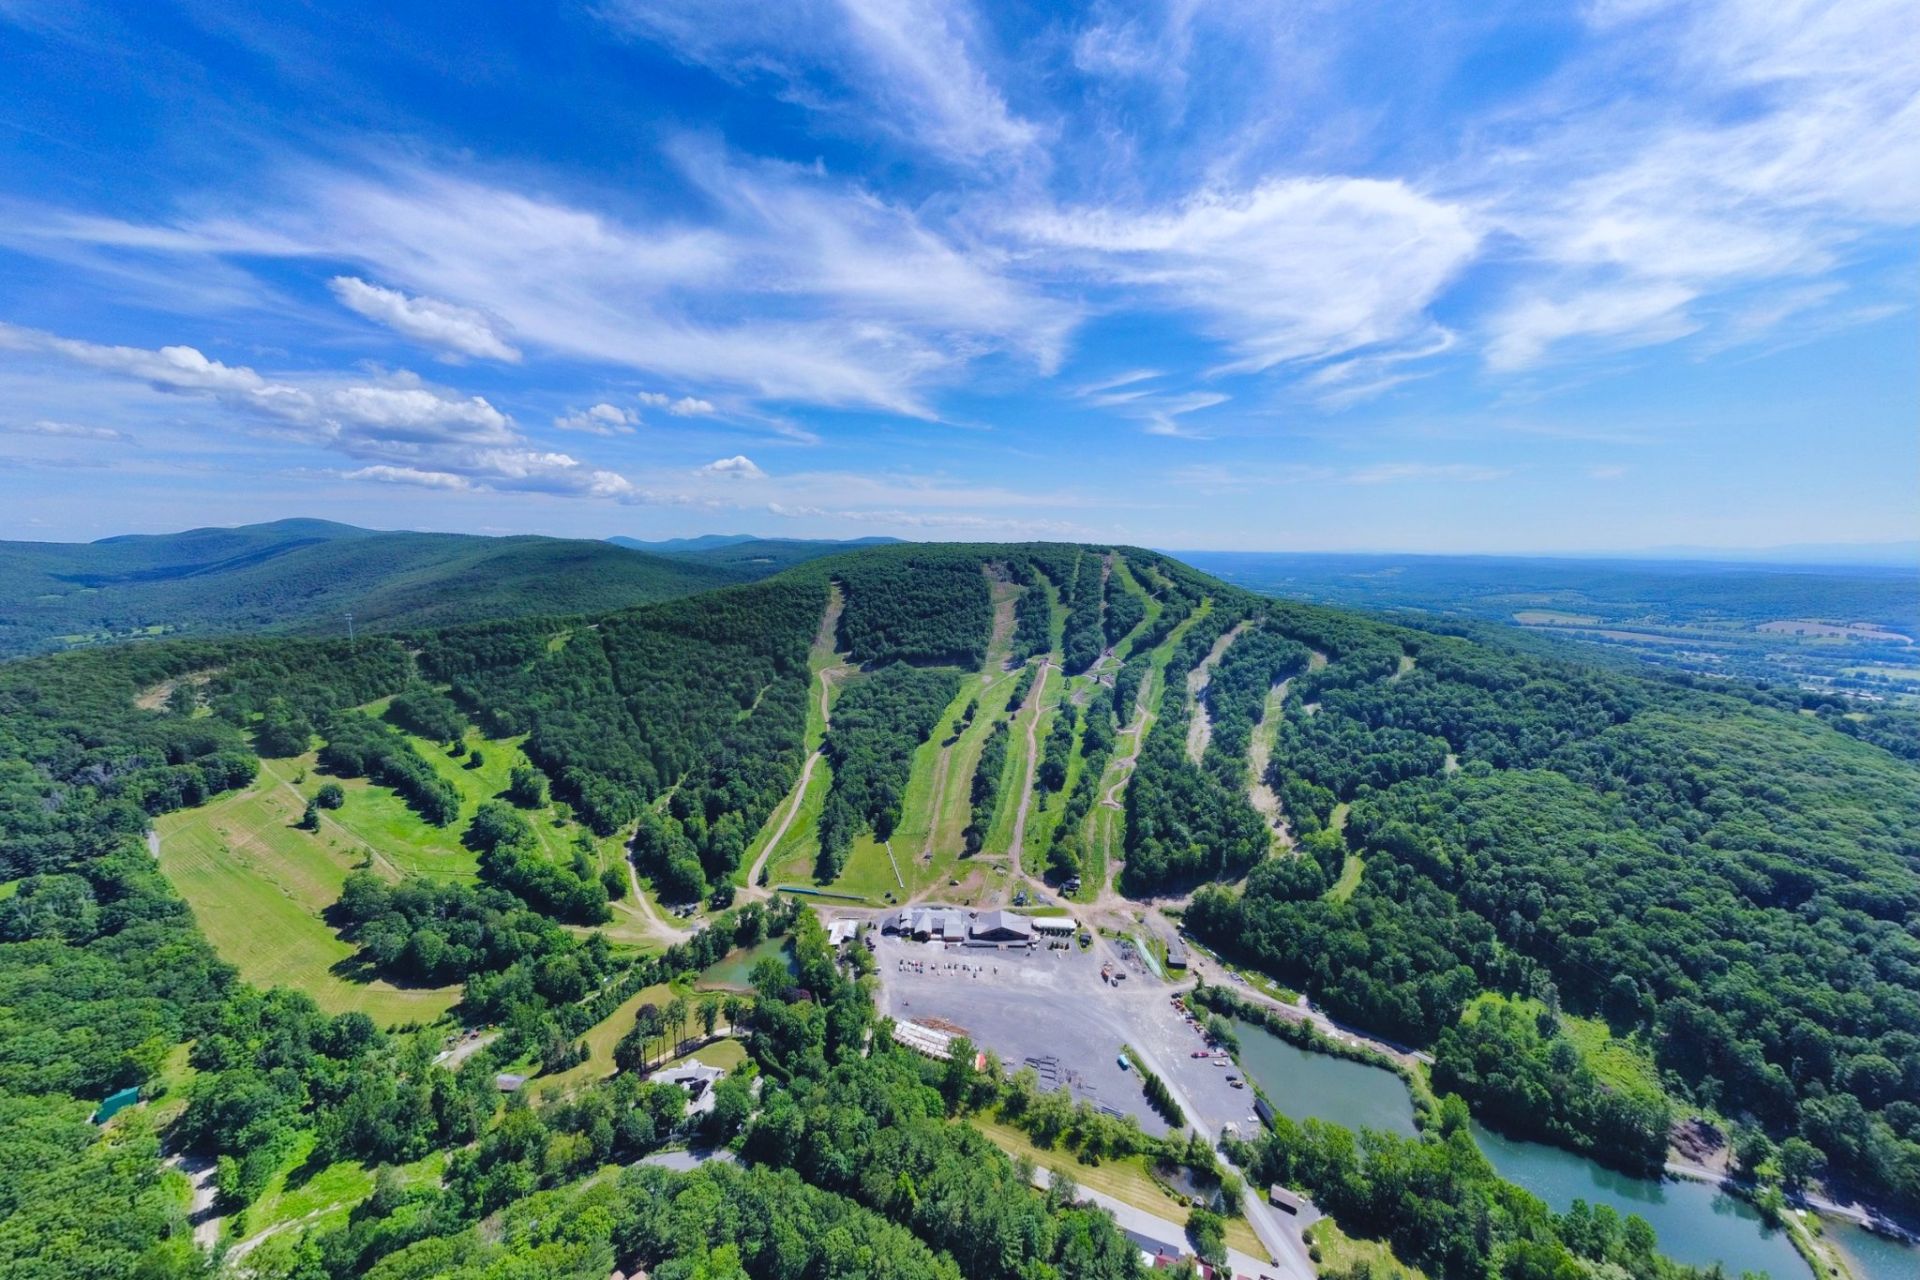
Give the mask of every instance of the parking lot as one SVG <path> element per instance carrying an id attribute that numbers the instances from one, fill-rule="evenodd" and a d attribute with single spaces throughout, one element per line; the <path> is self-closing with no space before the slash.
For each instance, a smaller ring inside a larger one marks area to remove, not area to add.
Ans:
<path id="1" fill-rule="evenodd" d="M 1253 1129 L 1252 1091 L 1231 1086 L 1237 1067 L 1191 1056 L 1204 1043 L 1169 999 L 1177 988 L 1129 965 L 1124 980 L 1103 983 L 1098 952 L 1068 949 L 978 948 L 882 937 L 876 946 L 881 1010 L 896 1018 L 964 1032 L 980 1049 L 991 1049 L 1012 1069 L 1034 1064 L 1044 1086 L 1062 1087 L 1098 1106 L 1135 1117 L 1149 1134 L 1164 1135 L 1169 1127 L 1147 1104 L 1138 1074 L 1118 1063 L 1122 1045 L 1130 1045 L 1176 1089 L 1210 1130 L 1219 1133 L 1228 1122 L 1244 1135 Z"/>

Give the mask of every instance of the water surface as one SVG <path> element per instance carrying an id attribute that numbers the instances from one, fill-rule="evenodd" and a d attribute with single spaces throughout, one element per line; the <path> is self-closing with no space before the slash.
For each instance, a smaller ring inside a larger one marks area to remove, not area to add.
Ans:
<path id="1" fill-rule="evenodd" d="M 700 974 L 699 986 L 744 989 L 751 987 L 751 975 L 755 966 L 766 957 L 779 957 L 791 973 L 796 971 L 796 965 L 786 937 L 768 938 L 753 947 L 734 950 Z"/>
<path id="2" fill-rule="evenodd" d="M 1750 1204 L 1707 1184 L 1683 1180 L 1656 1180 L 1619 1173 L 1562 1148 L 1506 1137 L 1475 1122 L 1471 1129 L 1476 1142 L 1502 1177 L 1531 1191 L 1558 1212 L 1565 1212 L 1576 1199 L 1608 1205 L 1622 1214 L 1638 1214 L 1653 1227 L 1662 1252 L 1679 1261 L 1705 1267 L 1718 1261 L 1732 1277 L 1745 1271 L 1766 1272 L 1776 1280 L 1807 1280 L 1811 1273 L 1784 1231 L 1767 1226 Z"/>
<path id="3" fill-rule="evenodd" d="M 1682 1181 L 1660 1181 L 1621 1174 L 1560 1148 L 1505 1137 L 1474 1123 L 1473 1138 L 1502 1177 L 1533 1192 L 1557 1212 L 1565 1212 L 1576 1199 L 1609 1206 L 1621 1214 L 1639 1214 L 1654 1228 L 1662 1252 L 1680 1261 L 1705 1266 L 1720 1262 L 1730 1277 L 1747 1270 L 1769 1273 L 1775 1280 L 1807 1280 L 1811 1272 L 1783 1232 L 1766 1226 L 1751 1206 L 1709 1185 Z M 1388 1070 L 1296 1047 L 1255 1024 L 1235 1020 L 1234 1027 L 1241 1043 L 1240 1064 L 1278 1111 L 1296 1120 L 1316 1118 L 1356 1130 L 1370 1128 L 1415 1137 L 1412 1101 L 1403 1080 Z M 1842 1243 L 1861 1261 L 1859 1280 L 1916 1280 L 1913 1250 L 1854 1231 Z"/>
<path id="4" fill-rule="evenodd" d="M 1313 1118 L 1336 1123 L 1353 1130 L 1372 1128 L 1407 1137 L 1416 1137 L 1411 1100 L 1403 1080 L 1388 1070 L 1322 1053 L 1302 1049 L 1278 1037 L 1257 1024 L 1236 1020 L 1233 1025 L 1241 1046 L 1239 1061 L 1249 1078 L 1258 1084 L 1276 1110 L 1298 1121 Z"/>
<path id="5" fill-rule="evenodd" d="M 1920 1247 L 1903 1244 L 1844 1221 L 1822 1218 L 1822 1225 L 1828 1239 L 1837 1246 L 1848 1262 L 1857 1280 L 1913 1280 L 1920 1275 Z"/>

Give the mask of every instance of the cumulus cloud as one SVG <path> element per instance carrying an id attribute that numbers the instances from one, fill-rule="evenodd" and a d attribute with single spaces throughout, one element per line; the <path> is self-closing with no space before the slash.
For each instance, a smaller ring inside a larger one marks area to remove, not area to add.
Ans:
<path id="1" fill-rule="evenodd" d="M 708 400 L 687 396 L 676 399 L 664 393 L 642 392 L 637 397 L 641 402 L 653 407 L 662 408 L 673 415 L 685 417 L 709 415 L 716 411 L 715 406 Z"/>
<path id="2" fill-rule="evenodd" d="M 758 480 L 766 478 L 766 473 L 748 458 L 742 455 L 735 455 L 731 457 L 716 460 L 700 468 L 699 475 L 735 480 Z"/>
<path id="3" fill-rule="evenodd" d="M 527 449 L 507 416 L 481 396 L 466 396 L 426 384 L 410 374 L 396 373 L 379 382 L 265 376 L 251 368 L 224 364 L 187 345 L 152 349 L 97 344 L 0 323 L 0 349 L 71 362 L 101 372 L 139 380 L 159 392 L 208 400 L 265 428 L 369 464 L 347 474 L 355 478 L 442 488 L 469 487 L 632 499 L 640 491 L 619 473 L 589 466 L 566 454 Z"/>
<path id="4" fill-rule="evenodd" d="M 636 414 L 606 402 L 600 402 L 582 411 L 571 412 L 554 418 L 554 426 L 561 430 L 608 436 L 632 433 L 638 418 Z"/>
<path id="5" fill-rule="evenodd" d="M 439 348 L 450 358 L 468 356 L 517 363 L 522 355 L 502 338 L 486 315 L 475 309 L 374 285 L 353 276 L 335 276 L 328 284 L 341 304 L 363 316 L 387 326 L 408 337 Z"/>

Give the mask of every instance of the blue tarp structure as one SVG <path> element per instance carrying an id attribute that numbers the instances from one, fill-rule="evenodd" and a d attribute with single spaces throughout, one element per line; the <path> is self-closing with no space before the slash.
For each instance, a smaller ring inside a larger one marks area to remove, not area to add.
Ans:
<path id="1" fill-rule="evenodd" d="M 92 1117 L 92 1121 L 97 1124 L 104 1124 L 119 1112 L 139 1101 L 139 1091 L 137 1087 L 128 1087 L 108 1096 L 100 1105 Z"/>

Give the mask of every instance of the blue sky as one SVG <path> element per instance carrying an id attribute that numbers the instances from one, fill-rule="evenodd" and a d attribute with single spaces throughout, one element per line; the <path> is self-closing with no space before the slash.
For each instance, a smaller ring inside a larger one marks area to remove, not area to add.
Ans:
<path id="1" fill-rule="evenodd" d="M 305 514 L 389 527 L 570 534 L 1100 538 L 1176 547 L 1540 551 L 1890 540 L 1920 537 L 1920 34 L 1901 0 L 1527 3 L 1144 3 L 1056 6 L 899 0 L 367 7 L 0 0 L 0 538 L 77 539 Z"/>

